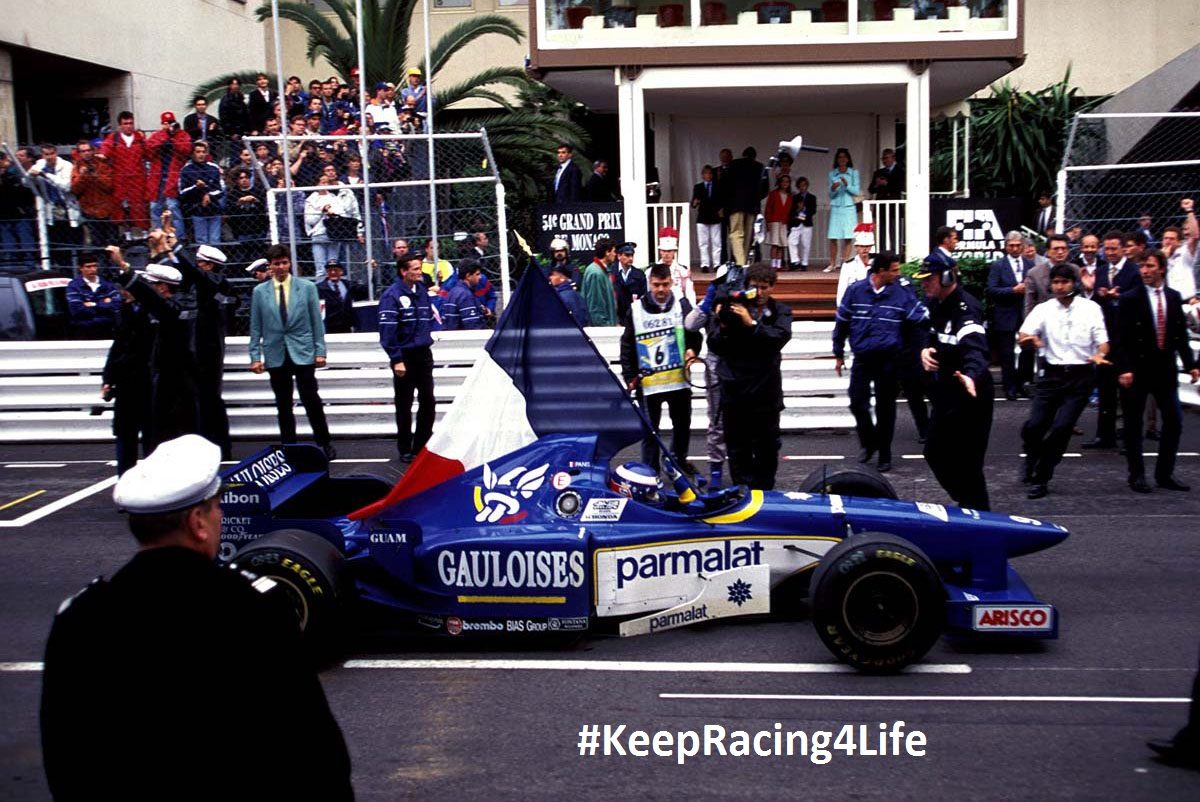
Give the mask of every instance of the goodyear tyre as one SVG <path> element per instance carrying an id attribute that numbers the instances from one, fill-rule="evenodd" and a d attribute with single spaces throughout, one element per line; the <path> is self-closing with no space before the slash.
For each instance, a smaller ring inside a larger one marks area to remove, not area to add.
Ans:
<path id="1" fill-rule="evenodd" d="M 921 659 L 940 637 L 945 625 L 945 590 L 936 569 L 921 550 L 902 538 L 884 534 L 868 533 L 850 537 L 838 544 L 825 555 L 813 576 L 811 602 L 813 622 L 822 641 L 838 659 L 866 672 L 891 673 Z"/>
<path id="2" fill-rule="evenodd" d="M 868 465 L 840 465 L 838 466 L 821 466 L 808 475 L 800 484 L 798 488 L 799 492 L 822 494 L 833 494 L 871 498 L 879 498 L 896 500 L 898 497 L 894 489 L 884 476 Z"/>
<path id="3" fill-rule="evenodd" d="M 289 529 L 275 531 L 251 543 L 236 555 L 233 566 L 274 580 L 277 586 L 270 592 L 296 615 L 306 650 L 319 662 L 335 653 L 339 616 L 347 594 L 341 577 L 342 556 L 334 546 L 320 536 L 304 530 Z"/>

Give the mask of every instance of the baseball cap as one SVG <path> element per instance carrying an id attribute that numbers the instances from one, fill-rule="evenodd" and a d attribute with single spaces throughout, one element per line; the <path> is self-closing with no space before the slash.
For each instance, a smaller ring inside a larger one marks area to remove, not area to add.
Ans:
<path id="1" fill-rule="evenodd" d="M 170 111 L 164 111 L 160 116 L 160 123 L 172 123 L 176 121 L 175 115 Z"/>
<path id="2" fill-rule="evenodd" d="M 569 245 L 563 238 L 556 238 L 551 241 L 549 246 L 551 251 L 562 250 L 569 250 Z"/>

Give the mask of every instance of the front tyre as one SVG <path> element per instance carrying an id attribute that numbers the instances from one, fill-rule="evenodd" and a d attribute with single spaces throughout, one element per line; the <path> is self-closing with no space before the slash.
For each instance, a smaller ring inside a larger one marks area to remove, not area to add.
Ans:
<path id="1" fill-rule="evenodd" d="M 334 546 L 320 536 L 304 530 L 290 529 L 275 531 L 251 543 L 236 555 L 233 566 L 273 580 L 277 586 L 271 592 L 279 595 L 296 617 L 306 651 L 319 660 L 323 660 L 335 651 L 338 620 L 346 593 L 341 580 L 342 555 Z"/>
<path id="2" fill-rule="evenodd" d="M 868 533 L 850 537 L 838 544 L 825 555 L 813 576 L 811 599 L 813 621 L 819 636 L 834 656 L 862 671 L 873 673 L 891 673 L 920 660 L 941 636 L 945 621 L 945 591 L 936 569 L 920 549 L 904 539 L 886 534 Z"/>

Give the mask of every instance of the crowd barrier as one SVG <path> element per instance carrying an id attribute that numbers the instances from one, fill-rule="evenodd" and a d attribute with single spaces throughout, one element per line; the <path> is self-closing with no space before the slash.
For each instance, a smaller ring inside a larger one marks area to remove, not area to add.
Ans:
<path id="1" fill-rule="evenodd" d="M 112 405 L 100 400 L 101 374 L 109 343 L 105 341 L 39 341 L 31 342 L 0 342 L 0 442 L 93 442 L 111 439 Z M 329 424 L 335 438 L 395 436 L 391 371 L 374 333 L 327 336 L 328 366 L 317 374 Z M 780 426 L 786 431 L 854 428 L 847 400 L 848 371 L 838 378 L 831 357 L 831 323 L 803 320 L 793 324 L 793 338 L 784 349 L 782 366 L 785 403 Z M 228 337 L 224 393 L 234 438 L 271 438 L 279 434 L 268 376 L 250 373 L 246 337 Z M 454 399 L 491 332 L 485 331 L 435 332 L 435 390 L 439 420 Z M 587 328 L 599 351 L 617 373 L 620 328 Z M 707 408 L 702 389 L 693 393 L 693 430 L 705 429 Z M 1200 406 L 1200 395 L 1185 375 L 1180 375 L 1180 399 L 1185 405 Z M 311 433 L 297 399 L 297 422 L 302 435 Z M 692 371 L 692 384 L 703 386 L 703 365 L 698 363 Z M 669 429 L 669 415 L 664 408 L 663 430 Z"/>
<path id="2" fill-rule="evenodd" d="M 70 442 L 103 441 L 111 438 L 112 405 L 100 400 L 101 374 L 109 344 L 105 341 L 0 342 L 0 442 Z M 375 334 L 348 334 L 327 336 L 328 366 L 317 374 L 329 424 L 335 438 L 395 436 L 391 371 Z M 785 407 L 780 423 L 785 430 L 842 429 L 854 426 L 846 401 L 847 377 L 837 378 L 830 355 L 830 324 L 825 322 L 795 322 L 792 339 L 783 352 Z M 269 438 L 279 434 L 268 376 L 250 373 L 246 337 L 231 337 L 227 339 L 224 393 L 234 438 Z M 435 385 L 439 420 L 454 399 L 491 332 L 485 331 L 434 333 Z M 620 328 L 607 327 L 586 329 L 602 355 L 617 373 Z M 693 391 L 693 429 L 706 428 L 706 403 L 702 389 Z M 696 364 L 691 378 L 694 385 L 703 385 L 703 364 Z M 310 433 L 302 408 L 298 408 L 298 424 L 302 434 Z"/>

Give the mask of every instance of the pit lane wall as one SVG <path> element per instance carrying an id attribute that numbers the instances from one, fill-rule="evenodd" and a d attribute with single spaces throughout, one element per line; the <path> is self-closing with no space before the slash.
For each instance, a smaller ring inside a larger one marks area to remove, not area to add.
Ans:
<path id="1" fill-rule="evenodd" d="M 0 342 L 0 442 L 101 442 L 112 438 L 112 404 L 100 400 L 101 374 L 109 341 L 37 341 L 33 342 Z M 391 371 L 375 334 L 328 335 L 328 367 L 317 372 L 331 432 L 335 438 L 395 436 Z M 848 370 L 841 379 L 835 375 L 831 353 L 831 322 L 799 321 L 793 324 L 793 337 L 783 352 L 784 409 L 780 424 L 785 431 L 854 428 L 847 401 Z M 224 392 L 234 438 L 269 439 L 279 434 L 268 376 L 250 373 L 246 337 L 227 338 Z M 454 399 L 491 331 L 434 333 L 435 387 L 439 420 Z M 617 373 L 620 328 L 587 328 L 588 334 Z M 703 364 L 698 362 L 693 371 L 693 429 L 703 430 L 707 424 Z M 1183 377 L 1179 396 L 1185 404 L 1200 405 L 1200 394 Z M 304 415 L 297 415 L 300 435 L 311 434 Z M 670 428 L 667 415 L 662 428 Z"/>

